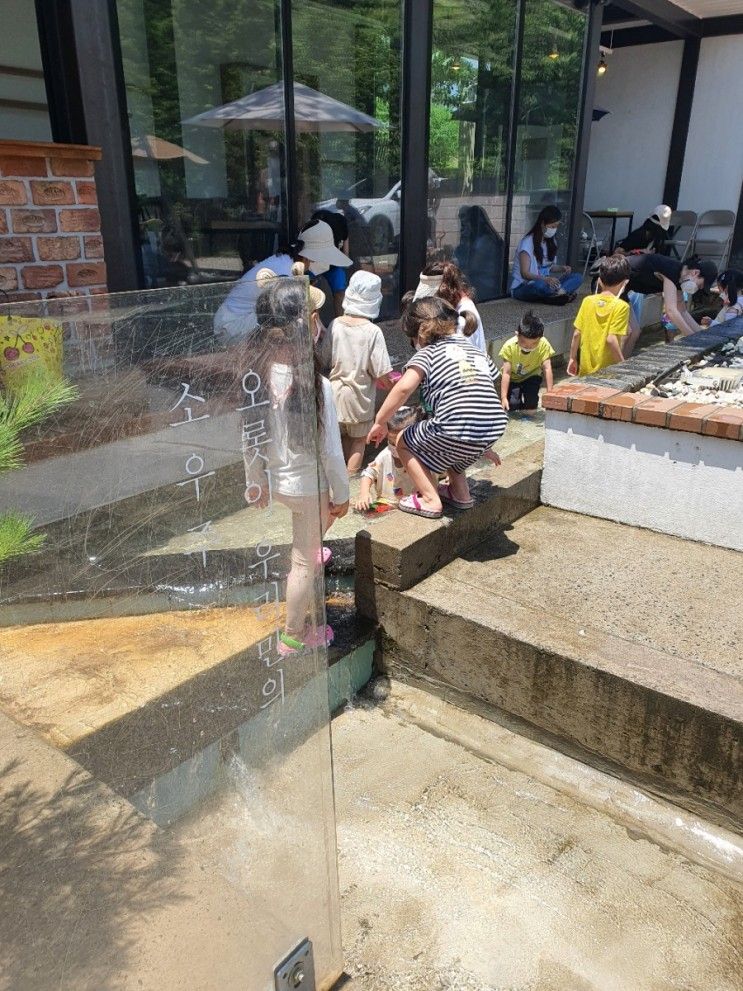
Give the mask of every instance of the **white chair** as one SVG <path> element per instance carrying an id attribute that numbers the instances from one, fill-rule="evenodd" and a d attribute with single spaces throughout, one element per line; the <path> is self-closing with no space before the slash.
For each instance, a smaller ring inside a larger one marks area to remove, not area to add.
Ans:
<path id="1" fill-rule="evenodd" d="M 583 273 L 583 279 L 585 277 L 591 261 L 598 258 L 603 244 L 603 241 L 597 237 L 595 225 L 593 218 L 588 214 L 583 212 L 583 224 L 580 235 L 581 249 L 585 254 Z"/>
<path id="2" fill-rule="evenodd" d="M 696 225 L 687 257 L 693 254 L 715 261 L 720 270 L 726 266 L 734 232 L 736 216 L 734 212 L 729 210 L 709 210 L 700 215 Z"/>
<path id="3" fill-rule="evenodd" d="M 670 256 L 682 261 L 686 256 L 696 228 L 698 217 L 697 213 L 693 211 L 676 210 L 672 212 L 669 228 L 669 235 L 666 241 L 666 247 Z"/>

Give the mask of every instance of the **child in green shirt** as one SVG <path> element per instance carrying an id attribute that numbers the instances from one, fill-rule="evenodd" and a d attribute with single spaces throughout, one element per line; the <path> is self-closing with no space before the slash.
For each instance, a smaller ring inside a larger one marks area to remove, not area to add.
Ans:
<path id="1" fill-rule="evenodd" d="M 543 383 L 551 390 L 553 383 L 551 359 L 555 352 L 548 340 L 544 336 L 544 323 L 530 310 L 523 316 L 516 334 L 502 346 L 498 356 L 503 360 L 501 384 L 501 403 L 506 411 L 535 411 L 539 404 L 539 392 Z"/>

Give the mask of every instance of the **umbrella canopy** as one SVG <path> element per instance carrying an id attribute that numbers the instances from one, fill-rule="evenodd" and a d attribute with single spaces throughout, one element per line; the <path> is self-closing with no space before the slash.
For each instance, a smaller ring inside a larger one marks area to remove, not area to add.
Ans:
<path id="1" fill-rule="evenodd" d="M 284 125 L 284 86 L 281 81 L 247 96 L 188 118 L 182 123 L 238 131 L 251 129 L 280 130 Z M 331 131 L 346 132 L 368 132 L 384 126 L 381 121 L 300 83 L 294 83 L 294 105 L 295 127 L 297 132 Z"/>
<path id="2" fill-rule="evenodd" d="M 597 121 L 601 120 L 606 115 L 610 114 L 610 111 L 600 107 L 596 106 L 593 109 L 592 120 Z"/>
<path id="3" fill-rule="evenodd" d="M 147 134 L 142 136 L 134 136 L 131 140 L 133 158 L 160 160 L 167 160 L 183 158 L 200 165 L 208 164 L 207 160 L 185 149 L 178 145 L 152 135 Z"/>

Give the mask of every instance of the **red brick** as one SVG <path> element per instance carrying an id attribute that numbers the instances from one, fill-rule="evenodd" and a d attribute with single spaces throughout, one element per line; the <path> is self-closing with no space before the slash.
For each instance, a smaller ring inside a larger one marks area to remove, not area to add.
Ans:
<path id="1" fill-rule="evenodd" d="M 620 390 L 616 390 L 612 388 L 591 386 L 586 388 L 581 392 L 571 397 L 568 404 L 569 411 L 573 413 L 580 413 L 586 415 L 598 416 L 601 404 L 609 399 L 613 396 L 620 394 Z"/>
<path id="2" fill-rule="evenodd" d="M 651 398 L 645 397 L 644 402 L 635 406 L 632 412 L 632 421 L 636 423 L 650 426 L 663 427 L 667 426 L 670 413 L 673 409 L 682 404 L 682 400 L 656 397 Z"/>
<path id="3" fill-rule="evenodd" d="M 27 193 L 25 185 L 21 180 L 9 180 L 0 180 L 0 205 L 22 205 L 27 203 Z"/>
<path id="4" fill-rule="evenodd" d="M 574 395 L 583 391 L 587 388 L 581 381 L 575 382 L 563 382 L 544 394 L 542 400 L 542 405 L 544 409 L 567 411 L 569 399 Z"/>
<path id="5" fill-rule="evenodd" d="M 648 398 L 644 395 L 637 393 L 620 392 L 601 404 L 600 403 L 599 414 L 603 418 L 628 422 L 631 420 L 634 407 L 638 405 Z"/>
<path id="6" fill-rule="evenodd" d="M 39 237 L 36 242 L 39 259 L 43 261 L 58 261 L 79 259 L 81 255 L 80 242 L 79 238 L 75 236 L 58 236 L 56 237 Z"/>
<path id="7" fill-rule="evenodd" d="M 64 209 L 59 211 L 60 226 L 60 230 L 66 232 L 96 232 L 100 231 L 100 215 L 98 209 L 88 208 L 81 208 L 79 209 Z"/>
<path id="8" fill-rule="evenodd" d="M 96 186 L 95 182 L 86 182 L 78 181 L 76 183 L 77 199 L 78 203 L 88 205 L 97 205 L 98 202 Z"/>
<path id="9" fill-rule="evenodd" d="M 85 159 L 57 158 L 52 157 L 51 160 L 51 174 L 55 176 L 82 177 L 90 177 L 94 175 L 94 162 Z"/>
<path id="10" fill-rule="evenodd" d="M 2 267 L 0 270 L 0 289 L 7 292 L 18 288 L 18 277 L 15 268 L 7 267 Z"/>
<path id="11" fill-rule="evenodd" d="M 11 302 L 30 301 L 35 301 L 43 298 L 42 294 L 38 292 L 13 292 L 10 299 Z"/>
<path id="12" fill-rule="evenodd" d="M 56 232 L 57 228 L 56 212 L 52 209 L 39 209 L 35 210 L 23 209 L 11 209 L 11 215 L 12 225 L 14 233 L 28 233 L 35 234 Z"/>
<path id="13" fill-rule="evenodd" d="M 0 209 L 0 234 L 8 234 L 8 224 L 7 211 L 4 209 Z"/>
<path id="14" fill-rule="evenodd" d="M 45 158 L 41 157 L 32 157 L 0 156 L 0 172 L 5 176 L 47 176 L 47 162 Z"/>
<path id="15" fill-rule="evenodd" d="M 702 433 L 703 418 L 719 410 L 719 406 L 714 404 L 682 403 L 672 411 L 667 424 L 670 429 L 696 433 Z"/>
<path id="16" fill-rule="evenodd" d="M 37 205 L 69 205 L 75 203 L 75 196 L 72 183 L 64 180 L 30 180 L 33 203 Z"/>
<path id="17" fill-rule="evenodd" d="M 106 283 L 106 267 L 104 262 L 84 262 L 82 263 L 70 263 L 67 267 L 67 276 L 68 284 L 73 287 L 100 285 Z"/>
<path id="18" fill-rule="evenodd" d="M 743 440 L 743 409 L 731 407 L 720 407 L 718 411 L 709 415 L 702 423 L 702 433 L 706 435 L 735 440 Z"/>
<path id="19" fill-rule="evenodd" d="M 85 252 L 85 258 L 99 259 L 104 257 L 104 253 L 102 237 L 98 236 L 87 236 L 84 238 Z"/>
<path id="20" fill-rule="evenodd" d="M 58 265 L 40 265 L 36 266 L 25 266 L 21 271 L 22 278 L 24 287 L 28 289 L 42 289 L 55 287 L 64 281 L 64 272 L 62 267 Z"/>
<path id="21" fill-rule="evenodd" d="M 30 237 L 4 237 L 0 239 L 0 263 L 5 262 L 12 262 L 33 261 L 33 252 L 32 241 Z"/>

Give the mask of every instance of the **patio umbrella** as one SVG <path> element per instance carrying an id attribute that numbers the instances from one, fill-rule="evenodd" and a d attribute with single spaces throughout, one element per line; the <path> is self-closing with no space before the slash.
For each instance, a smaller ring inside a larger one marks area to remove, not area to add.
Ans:
<path id="1" fill-rule="evenodd" d="M 239 99 L 188 118 L 182 123 L 192 125 L 217 128 L 232 131 L 257 129 L 270 131 L 282 129 L 284 124 L 284 84 L 279 82 Z M 331 131 L 342 132 L 369 132 L 384 126 L 381 121 L 300 83 L 294 83 L 294 105 L 295 127 L 297 132 Z"/>
<path id="2" fill-rule="evenodd" d="M 180 158 L 184 158 L 196 164 L 208 164 L 207 160 L 187 150 L 176 144 L 149 134 L 141 136 L 135 136 L 131 137 L 132 155 L 135 159 L 170 160 Z"/>

